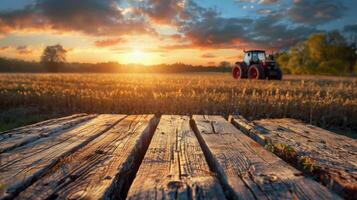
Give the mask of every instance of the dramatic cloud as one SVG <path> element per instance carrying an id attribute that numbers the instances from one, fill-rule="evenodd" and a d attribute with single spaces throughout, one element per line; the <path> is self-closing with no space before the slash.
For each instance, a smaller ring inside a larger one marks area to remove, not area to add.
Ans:
<path id="1" fill-rule="evenodd" d="M 293 22 L 311 25 L 322 24 L 342 17 L 344 9 L 339 1 L 323 0 L 294 0 L 293 6 L 288 10 L 288 15 Z"/>
<path id="2" fill-rule="evenodd" d="M 273 11 L 269 9 L 261 9 L 257 11 L 257 13 L 262 14 L 271 14 Z"/>
<path id="3" fill-rule="evenodd" d="M 244 22 L 239 19 L 227 19 L 219 17 L 209 17 L 197 22 L 184 26 L 182 30 L 186 38 L 194 44 L 198 46 L 205 46 L 216 47 L 232 45 L 240 41 L 235 41 L 240 37 L 244 37 Z"/>
<path id="4" fill-rule="evenodd" d="M 274 4 L 279 2 L 279 0 L 260 0 L 259 3 L 260 4 L 267 5 Z"/>
<path id="5" fill-rule="evenodd" d="M 116 45 L 125 41 L 121 38 L 115 38 L 113 39 L 108 39 L 95 41 L 95 46 L 100 47 L 107 47 Z"/>
<path id="6" fill-rule="evenodd" d="M 318 32 L 314 28 L 310 28 L 303 26 L 290 26 L 281 22 L 284 18 L 281 13 L 273 13 L 266 16 L 255 19 L 245 18 L 224 18 L 217 12 L 213 10 L 207 9 L 203 11 L 200 9 L 200 15 L 188 22 L 183 23 L 180 29 L 186 39 L 191 42 L 191 47 L 218 48 L 247 48 L 251 47 L 264 48 L 285 48 L 295 44 L 304 39 L 313 32 Z"/>
<path id="7" fill-rule="evenodd" d="M 145 1 L 140 1 L 140 5 L 141 5 L 138 10 L 149 17 L 150 19 L 156 23 L 165 24 L 171 24 L 176 22 L 176 18 L 179 17 L 183 17 L 182 12 L 185 6 L 185 1 L 187 0 L 143 0 Z"/>
<path id="8" fill-rule="evenodd" d="M 223 18 L 214 10 L 209 9 L 204 11 L 199 10 L 199 16 L 195 16 L 195 18 L 188 22 L 184 22 L 180 28 L 180 32 L 182 32 L 185 36 L 185 38 L 192 42 L 193 45 L 203 47 L 207 46 L 210 47 L 234 46 L 240 43 L 240 38 L 245 36 L 245 32 L 244 28 L 254 21 L 249 19 L 231 18 Z"/>
<path id="9" fill-rule="evenodd" d="M 241 5 L 236 5 L 237 12 L 242 11 L 244 15 L 237 15 L 221 10 L 217 7 L 204 5 L 193 0 L 54 0 L 38 0 L 20 10 L 4 11 L 0 12 L 0 35 L 5 35 L 13 32 L 28 31 L 40 32 L 44 31 L 65 32 L 78 32 L 85 35 L 93 36 L 93 46 L 100 48 L 107 47 L 119 47 L 125 42 L 122 38 L 135 40 L 135 34 L 150 34 L 150 37 L 163 42 L 159 44 L 146 44 L 152 48 L 159 48 L 164 51 L 187 49 L 231 49 L 254 48 L 287 48 L 303 40 L 312 33 L 318 32 L 316 26 L 335 20 L 343 16 L 343 7 L 339 0 L 294 0 L 289 2 L 277 0 L 233 0 L 248 7 L 250 11 L 242 10 Z M 355 25 L 345 26 L 345 32 L 352 32 L 356 29 Z M 20 49 L 16 51 L 26 53 L 27 48 Z M 214 55 L 204 54 L 200 57 L 207 58 Z M 247 17 L 245 13 L 253 13 Z M 276 6 L 278 3 L 285 6 Z"/>
<path id="10" fill-rule="evenodd" d="M 252 41 L 257 45 L 255 46 L 260 46 L 272 48 L 286 48 L 292 46 L 298 42 L 303 40 L 311 34 L 319 31 L 314 28 L 303 26 L 298 26 L 292 27 L 288 25 L 284 24 L 279 21 L 283 16 L 278 13 L 270 15 L 260 18 L 254 22 L 250 28 L 250 32 L 249 36 Z"/>
<path id="11" fill-rule="evenodd" d="M 32 50 L 30 49 L 26 46 L 18 46 L 16 49 L 17 54 L 23 55 L 32 54 Z"/>
<path id="12" fill-rule="evenodd" d="M 76 31 L 94 35 L 107 35 L 128 34 L 134 32 L 141 33 L 149 31 L 147 26 L 142 19 L 134 19 L 126 20 L 120 8 L 115 0 L 38 0 L 35 4 L 27 7 L 22 10 L 18 10 L 0 13 L 0 32 L 9 32 L 18 30 L 35 29 L 47 29 L 59 31 Z"/>
<path id="13" fill-rule="evenodd" d="M 357 24 L 353 24 L 355 25 L 347 25 L 344 27 L 344 31 L 349 32 L 356 33 L 357 35 Z"/>

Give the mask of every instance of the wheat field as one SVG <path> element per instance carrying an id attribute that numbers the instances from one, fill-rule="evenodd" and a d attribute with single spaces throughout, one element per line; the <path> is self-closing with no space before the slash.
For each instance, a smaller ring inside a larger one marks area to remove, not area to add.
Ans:
<path id="1" fill-rule="evenodd" d="M 26 115 L 39 116 L 38 120 L 49 117 L 49 113 L 53 116 L 84 112 L 89 113 L 115 113 L 136 114 L 143 113 L 166 114 L 214 114 L 226 116 L 230 114 L 241 114 L 249 119 L 290 117 L 324 127 L 336 127 L 353 130 L 357 129 L 357 78 L 319 77 L 311 77 L 287 76 L 284 81 L 234 81 L 228 73 L 199 73 L 197 74 L 66 74 L 0 74 L 0 107 L 4 114 L 0 114 L 0 118 L 6 118 L 9 123 L 14 119 L 4 115 L 20 115 L 25 118 Z M 28 112 L 6 112 L 10 109 L 24 109 L 31 108 L 36 110 L 35 114 Z M 37 121 L 37 118 L 31 121 Z"/>

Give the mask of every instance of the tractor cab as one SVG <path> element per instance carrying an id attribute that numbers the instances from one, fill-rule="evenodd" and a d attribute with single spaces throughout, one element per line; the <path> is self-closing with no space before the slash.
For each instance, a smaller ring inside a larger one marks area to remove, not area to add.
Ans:
<path id="1" fill-rule="evenodd" d="M 252 50 L 248 51 L 244 51 L 244 63 L 248 66 L 249 66 L 253 64 L 257 64 L 262 63 L 266 61 L 266 55 L 265 51 L 261 50 Z"/>

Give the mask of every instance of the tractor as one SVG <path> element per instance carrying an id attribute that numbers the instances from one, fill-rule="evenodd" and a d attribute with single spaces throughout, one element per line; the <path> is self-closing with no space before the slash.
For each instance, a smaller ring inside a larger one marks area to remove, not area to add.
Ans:
<path id="1" fill-rule="evenodd" d="M 258 80 L 258 79 L 281 80 L 283 75 L 281 70 L 273 59 L 268 59 L 264 50 L 250 50 L 248 51 L 244 51 L 244 58 L 242 62 L 236 62 L 234 67 L 233 68 L 232 72 L 234 80 L 235 79 L 254 79 Z"/>

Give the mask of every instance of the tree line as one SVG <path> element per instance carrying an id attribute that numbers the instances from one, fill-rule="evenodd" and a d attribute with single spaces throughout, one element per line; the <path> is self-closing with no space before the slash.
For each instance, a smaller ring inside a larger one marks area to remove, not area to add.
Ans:
<path id="1" fill-rule="evenodd" d="M 94 63 L 71 63 L 55 64 L 51 63 L 52 68 L 41 63 L 32 61 L 26 61 L 13 59 L 1 58 L 0 56 L 0 72 L 6 72 L 29 73 L 45 73 L 49 72 L 64 73 L 171 73 L 206 72 L 230 72 L 232 68 L 223 67 L 207 66 L 197 66 L 181 63 L 167 64 L 163 64 L 147 66 L 142 65 L 138 64 L 122 64 L 115 62 L 107 62 L 92 64 Z"/>
<path id="2" fill-rule="evenodd" d="M 287 51 L 275 54 L 276 60 L 285 73 L 294 74 L 309 74 L 332 75 L 348 75 L 357 74 L 357 67 L 356 58 L 357 60 L 356 36 L 352 37 L 350 41 L 336 30 L 331 32 L 314 34 L 304 41 L 297 44 Z"/>

